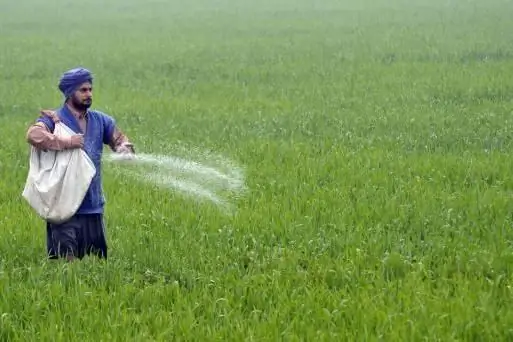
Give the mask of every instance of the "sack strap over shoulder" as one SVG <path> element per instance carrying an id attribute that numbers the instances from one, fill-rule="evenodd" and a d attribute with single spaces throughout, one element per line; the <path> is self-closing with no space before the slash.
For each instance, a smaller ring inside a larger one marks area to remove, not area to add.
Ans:
<path id="1" fill-rule="evenodd" d="M 60 122 L 61 122 L 61 120 L 57 113 L 57 112 L 50 110 L 41 110 L 40 112 L 41 114 L 46 116 L 50 118 L 56 124 Z"/>

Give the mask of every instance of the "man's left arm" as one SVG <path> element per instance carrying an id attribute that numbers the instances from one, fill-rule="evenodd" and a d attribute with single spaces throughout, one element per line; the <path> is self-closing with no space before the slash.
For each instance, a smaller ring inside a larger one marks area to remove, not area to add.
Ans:
<path id="1" fill-rule="evenodd" d="M 135 153 L 135 149 L 133 145 L 129 140 L 127 136 L 116 126 L 115 125 L 114 130 L 109 145 L 112 150 L 118 153 Z"/>
<path id="2" fill-rule="evenodd" d="M 108 145 L 111 149 L 113 151 L 117 153 L 135 153 L 135 149 L 133 144 L 130 141 L 128 137 L 124 132 L 120 130 L 116 123 L 114 119 L 109 116 L 104 116 L 105 129 L 104 130 L 105 133 L 104 138 L 104 143 Z"/>

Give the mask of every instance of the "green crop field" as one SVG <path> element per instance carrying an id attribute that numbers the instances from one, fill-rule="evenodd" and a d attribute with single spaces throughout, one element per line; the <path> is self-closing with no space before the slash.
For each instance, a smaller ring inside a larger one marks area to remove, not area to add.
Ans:
<path id="1" fill-rule="evenodd" d="M 513 2 L 509 0 L 262 0 L 121 1 L 1 0 L 0 15 L 0 341 L 482 341 L 513 340 L 513 142 Z M 21 196 L 28 172 L 29 148 L 25 136 L 28 126 L 38 117 L 40 109 L 58 107 L 63 101 L 56 85 L 63 71 L 80 65 L 89 68 L 95 75 L 93 107 L 113 116 L 141 153 L 195 158 L 200 155 L 217 154 L 243 168 L 246 192 L 229 199 L 235 210 L 228 214 L 211 202 L 124 176 L 122 165 L 103 164 L 109 258 L 106 263 L 90 257 L 71 264 L 45 259 L 45 225 Z"/>

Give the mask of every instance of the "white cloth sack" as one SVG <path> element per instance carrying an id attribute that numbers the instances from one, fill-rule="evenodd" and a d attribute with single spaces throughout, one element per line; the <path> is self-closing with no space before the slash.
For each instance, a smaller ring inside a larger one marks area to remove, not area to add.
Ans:
<path id="1" fill-rule="evenodd" d="M 96 173 L 96 169 L 93 163 L 84 150 L 79 148 L 56 151 L 50 150 L 44 151 L 31 146 L 29 172 L 22 195 L 39 216 L 52 223 L 61 223 L 72 217 L 77 211 L 83 200 L 92 180 Z M 69 136 L 75 134 L 72 130 L 61 122 L 55 124 L 54 135 Z"/>

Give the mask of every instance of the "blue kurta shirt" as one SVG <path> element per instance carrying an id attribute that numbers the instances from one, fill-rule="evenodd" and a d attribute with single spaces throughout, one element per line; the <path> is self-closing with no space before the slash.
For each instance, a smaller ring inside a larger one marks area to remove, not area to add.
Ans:
<path id="1" fill-rule="evenodd" d="M 89 110 L 86 117 L 87 125 L 85 135 L 82 131 L 76 118 L 66 105 L 64 105 L 55 111 L 63 123 L 73 131 L 78 134 L 84 134 L 84 150 L 93 162 L 96 168 L 96 174 L 93 179 L 83 201 L 76 214 L 94 214 L 103 213 L 105 201 L 103 190 L 101 172 L 101 161 L 104 144 L 109 144 L 112 138 L 115 126 L 115 120 L 110 116 L 98 111 L 93 110 Z M 43 122 L 50 130 L 53 133 L 55 126 L 53 120 L 48 117 L 45 116 L 38 118 L 37 122 Z"/>

